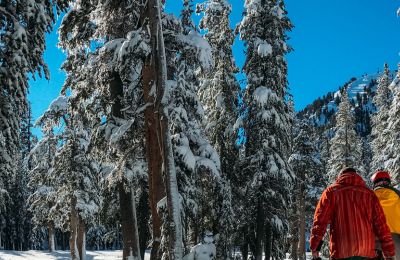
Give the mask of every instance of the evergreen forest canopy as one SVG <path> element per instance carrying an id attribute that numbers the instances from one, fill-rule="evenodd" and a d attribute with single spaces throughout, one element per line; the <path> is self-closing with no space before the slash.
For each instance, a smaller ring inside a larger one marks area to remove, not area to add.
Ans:
<path id="1" fill-rule="evenodd" d="M 238 250 L 245 260 L 250 256 L 283 259 L 289 252 L 292 259 L 305 259 L 306 240 L 316 202 L 323 189 L 334 181 L 340 169 L 346 166 L 355 166 L 366 179 L 378 168 L 388 169 L 396 181 L 400 180 L 397 151 L 400 147 L 399 74 L 390 72 L 388 67 L 364 86 L 364 92 L 352 95 L 356 79 L 349 80 L 337 93 L 331 93 L 299 113 L 295 113 L 293 99 L 288 88 L 286 54 L 293 49 L 287 44 L 287 34 L 293 27 L 282 0 L 246 0 L 242 21 L 232 30 L 229 17 L 233 7 L 227 0 L 209 0 L 194 6 L 192 0 L 183 0 L 181 16 L 177 17 L 164 12 L 165 1 L 155 0 L 102 1 L 96 0 L 2 0 L 0 7 L 0 250 L 70 250 L 72 260 L 85 259 L 86 249 L 122 249 L 123 258 L 144 259 L 146 249 L 150 249 L 150 259 L 187 259 L 198 250 L 205 250 L 216 259 L 232 259 Z M 50 78 L 43 54 L 46 47 L 45 34 L 52 30 L 57 15 L 65 13 L 59 31 L 59 46 L 68 55 L 62 66 L 67 76 L 59 95 L 39 119 L 32 124 L 30 104 L 27 99 L 29 75 Z M 242 69 L 246 76 L 246 89 L 241 89 L 236 75 L 239 71 L 232 54 L 232 47 L 236 34 L 246 44 L 245 63 Z M 41 128 L 43 136 L 39 141 L 31 132 L 33 124 Z M 191 19 L 193 12 L 203 15 L 197 26 Z"/>

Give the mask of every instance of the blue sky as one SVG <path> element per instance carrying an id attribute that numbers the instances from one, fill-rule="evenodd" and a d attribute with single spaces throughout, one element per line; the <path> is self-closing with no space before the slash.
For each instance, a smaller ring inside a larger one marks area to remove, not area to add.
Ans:
<path id="1" fill-rule="evenodd" d="M 383 62 L 388 62 L 391 69 L 396 69 L 399 61 L 400 43 L 400 19 L 395 15 L 400 2 L 391 0 L 337 0 L 333 1 L 321 0 L 285 0 L 289 16 L 295 26 L 294 30 L 289 34 L 292 39 L 288 42 L 295 50 L 287 56 L 289 67 L 289 84 L 291 91 L 294 96 L 297 110 L 301 109 L 318 97 L 335 90 L 352 77 L 375 72 L 383 67 Z M 46 110 L 50 102 L 57 96 L 64 81 L 66 75 L 59 69 L 66 56 L 57 47 L 58 36 L 55 31 L 47 36 L 47 48 L 44 57 L 50 69 L 51 75 L 50 81 L 43 79 L 31 80 L 29 99 L 31 101 L 34 120 Z M 240 21 L 243 10 L 243 0 L 229 0 L 233 7 L 231 18 L 232 28 Z M 238 65 L 242 67 L 245 57 L 243 45 L 238 38 L 234 46 L 234 55 Z M 178 14 L 181 7 L 181 0 L 167 0 L 166 11 Z M 193 18 L 198 21 L 199 16 Z"/>

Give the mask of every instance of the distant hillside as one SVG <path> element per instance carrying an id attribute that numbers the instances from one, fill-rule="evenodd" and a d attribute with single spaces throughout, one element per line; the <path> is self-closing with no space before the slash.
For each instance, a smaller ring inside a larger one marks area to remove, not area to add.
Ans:
<path id="1" fill-rule="evenodd" d="M 329 92 L 325 95 L 315 100 L 314 102 L 298 113 L 299 118 L 304 119 L 309 119 L 314 126 L 327 129 L 334 125 L 335 116 L 334 116 L 337 111 L 338 105 L 341 100 L 341 94 L 346 86 L 350 84 L 348 91 L 349 97 L 353 106 L 355 116 L 357 131 L 360 135 L 364 137 L 369 135 L 371 131 L 371 116 L 376 110 L 376 109 L 372 102 L 374 96 L 378 85 L 378 79 L 382 73 L 376 73 L 374 74 L 366 75 L 356 78 L 357 77 L 352 78 L 335 92 Z M 391 81 L 393 79 L 396 72 L 391 72 L 390 79 Z"/>

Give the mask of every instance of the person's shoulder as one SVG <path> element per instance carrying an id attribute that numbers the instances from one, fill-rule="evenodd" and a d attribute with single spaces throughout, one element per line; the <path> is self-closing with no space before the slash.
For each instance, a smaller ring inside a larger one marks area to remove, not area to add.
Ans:
<path id="1" fill-rule="evenodd" d="M 385 200 L 391 199 L 392 200 L 400 200 L 400 191 L 395 188 L 391 186 L 383 186 L 385 187 L 380 187 L 375 189 L 375 193 L 378 197 L 383 198 L 385 198 Z"/>
<path id="2" fill-rule="evenodd" d="M 333 184 L 329 186 L 323 191 L 322 196 L 328 197 L 332 196 L 333 193 L 339 189 L 339 186 L 335 184 Z"/>
<path id="3" fill-rule="evenodd" d="M 394 187 L 392 186 L 388 186 L 387 189 L 388 189 L 394 193 L 398 196 L 400 197 L 400 191 Z"/>
<path id="4" fill-rule="evenodd" d="M 335 183 L 330 185 L 325 189 L 326 194 L 327 193 L 332 193 L 341 189 L 342 187 L 343 189 L 342 185 Z"/>

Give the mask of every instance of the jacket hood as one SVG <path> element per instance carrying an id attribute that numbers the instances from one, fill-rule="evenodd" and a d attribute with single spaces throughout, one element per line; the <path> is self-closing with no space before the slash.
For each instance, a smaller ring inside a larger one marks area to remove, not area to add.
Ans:
<path id="1" fill-rule="evenodd" d="M 355 172 L 348 172 L 350 173 L 346 173 L 342 174 L 337 178 L 336 183 L 337 184 L 351 186 L 366 186 L 366 184 L 362 177 Z"/>

